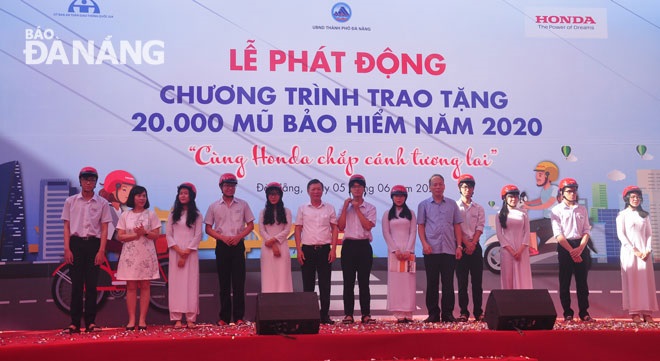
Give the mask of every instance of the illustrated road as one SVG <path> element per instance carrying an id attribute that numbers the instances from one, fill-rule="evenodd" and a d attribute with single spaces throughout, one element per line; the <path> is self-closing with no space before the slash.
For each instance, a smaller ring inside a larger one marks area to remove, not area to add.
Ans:
<path id="1" fill-rule="evenodd" d="M 4 315 L 0 320 L 0 330 L 55 329 L 66 326 L 69 321 L 68 316 L 57 308 L 52 300 L 50 271 L 44 271 L 42 276 L 38 274 L 23 278 L 14 278 L 0 277 L 0 314 Z M 628 318 L 628 314 L 621 309 L 621 287 L 620 270 L 611 268 L 605 269 L 593 269 L 589 275 L 591 315 L 597 318 Z M 209 261 L 202 261 L 200 276 L 200 314 L 197 322 L 214 323 L 218 318 L 219 303 L 218 292 L 218 283 L 214 265 Z M 376 318 L 392 318 L 391 313 L 387 311 L 387 272 L 384 265 L 375 263 L 370 282 L 372 315 Z M 548 289 L 559 316 L 562 314 L 557 291 L 558 287 L 557 272 L 551 265 L 542 267 L 533 267 L 533 277 L 534 287 L 538 289 Z M 126 321 L 125 300 L 109 298 L 98 313 L 97 323 L 105 327 L 121 327 Z M 260 290 L 260 274 L 257 266 L 248 267 L 246 283 L 246 320 L 253 320 L 256 308 L 256 296 Z M 337 320 L 343 316 L 342 290 L 343 286 L 341 272 L 336 263 L 332 276 L 331 305 L 331 317 Z M 421 320 L 426 316 L 425 297 L 426 280 L 424 269 L 417 271 L 417 290 L 415 318 Z M 499 276 L 484 270 L 484 306 L 491 290 L 500 288 Z M 168 314 L 149 309 L 148 324 L 170 324 Z M 294 291 L 302 291 L 302 279 L 294 259 L 293 274 Z M 359 304 L 356 300 L 355 316 L 360 317 Z M 572 291 L 573 303 L 576 309 L 577 305 L 574 291 Z M 660 279 L 660 271 L 656 271 L 656 284 Z M 454 312 L 458 317 L 458 304 Z M 358 293 L 356 285 L 355 295 L 357 299 Z"/>

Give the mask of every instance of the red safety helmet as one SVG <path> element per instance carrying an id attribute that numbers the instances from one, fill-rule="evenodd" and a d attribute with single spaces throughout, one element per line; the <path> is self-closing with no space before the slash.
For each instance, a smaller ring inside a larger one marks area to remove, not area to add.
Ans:
<path id="1" fill-rule="evenodd" d="M 349 178 L 349 188 L 351 188 L 354 183 L 356 183 L 360 184 L 365 187 L 366 187 L 366 181 L 365 177 L 359 174 L 355 174 Z"/>
<path id="2" fill-rule="evenodd" d="M 219 184 L 221 187 L 224 183 L 233 184 L 238 184 L 238 182 L 236 176 L 232 173 L 225 173 L 221 175 L 219 180 Z"/>
<path id="3" fill-rule="evenodd" d="M 184 182 L 177 187 L 177 191 L 178 191 L 183 187 L 187 188 L 191 191 L 196 195 L 197 191 L 195 185 L 189 182 Z"/>
<path id="4" fill-rule="evenodd" d="M 577 191 L 578 187 L 578 184 L 576 180 L 572 178 L 565 178 L 560 181 L 559 186 L 560 191 L 563 192 L 565 188 L 575 188 Z"/>
<path id="5" fill-rule="evenodd" d="M 266 185 L 265 190 L 267 196 L 269 191 L 274 189 L 278 191 L 281 197 L 283 194 L 283 189 L 280 183 L 276 182 L 271 182 Z"/>
<path id="6" fill-rule="evenodd" d="M 79 173 L 79 178 L 86 177 L 96 177 L 97 180 L 98 178 L 98 174 L 97 170 L 93 167 L 89 166 L 86 166 L 81 169 Z"/>
<path id="7" fill-rule="evenodd" d="M 129 173 L 123 170 L 116 170 L 111 172 L 106 176 L 103 184 L 103 188 L 107 193 L 111 194 L 115 194 L 120 184 L 125 184 L 136 185 L 135 178 Z"/>
<path id="8" fill-rule="evenodd" d="M 396 195 L 403 195 L 407 197 L 408 193 L 406 187 L 402 185 L 396 185 L 392 187 L 391 192 L 391 197 L 392 197 Z"/>
<path id="9" fill-rule="evenodd" d="M 641 190 L 638 186 L 632 185 L 630 186 L 626 186 L 628 187 L 624 188 L 622 195 L 624 199 L 628 196 L 629 193 L 639 193 L 641 196 L 642 192 Z"/>
<path id="10" fill-rule="evenodd" d="M 514 194 L 519 195 L 520 193 L 520 191 L 517 186 L 510 184 L 504 186 L 501 191 L 501 196 L 502 200 L 504 200 L 507 194 Z"/>
<path id="11" fill-rule="evenodd" d="M 474 178 L 472 175 L 468 174 L 462 174 L 458 179 L 458 186 L 460 187 L 462 183 L 464 183 L 468 184 L 468 186 L 474 187 L 476 183 Z"/>

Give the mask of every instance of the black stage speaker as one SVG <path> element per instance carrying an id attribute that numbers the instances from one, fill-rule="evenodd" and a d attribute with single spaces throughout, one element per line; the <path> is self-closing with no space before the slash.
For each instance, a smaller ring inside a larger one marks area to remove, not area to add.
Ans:
<path id="1" fill-rule="evenodd" d="M 553 302 L 547 289 L 527 289 L 525 290 L 492 290 L 486 304 L 485 319 L 490 330 L 552 330 L 557 317 Z"/>
<path id="2" fill-rule="evenodd" d="M 258 335 L 296 334 L 315 334 L 319 333 L 320 319 L 319 301 L 316 292 L 294 292 L 292 293 L 262 293 L 257 296 L 256 325 L 256 331 Z"/>

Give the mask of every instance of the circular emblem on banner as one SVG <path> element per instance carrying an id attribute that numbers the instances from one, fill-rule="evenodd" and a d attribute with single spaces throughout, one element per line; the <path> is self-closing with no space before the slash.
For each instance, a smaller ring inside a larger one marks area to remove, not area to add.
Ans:
<path id="1" fill-rule="evenodd" d="M 338 22 L 342 22 L 340 23 L 347 22 L 351 17 L 352 13 L 351 9 L 349 5 L 345 3 L 336 3 L 332 8 L 332 17 Z"/>

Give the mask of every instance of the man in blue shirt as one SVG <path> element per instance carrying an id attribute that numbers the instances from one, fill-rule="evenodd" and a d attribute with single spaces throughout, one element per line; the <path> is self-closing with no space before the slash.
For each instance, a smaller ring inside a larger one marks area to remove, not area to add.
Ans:
<path id="1" fill-rule="evenodd" d="M 432 196 L 419 204 L 417 220 L 419 236 L 422 244 L 427 279 L 426 304 L 428 311 L 428 316 L 423 322 L 455 322 L 453 311 L 455 303 L 453 279 L 456 265 L 456 260 L 462 258 L 462 231 L 460 225 L 463 221 L 459 208 L 454 200 L 444 197 L 445 184 L 444 179 L 440 174 L 434 174 L 429 180 L 429 186 Z M 442 285 L 442 292 L 441 309 L 438 305 L 440 281 Z"/>

